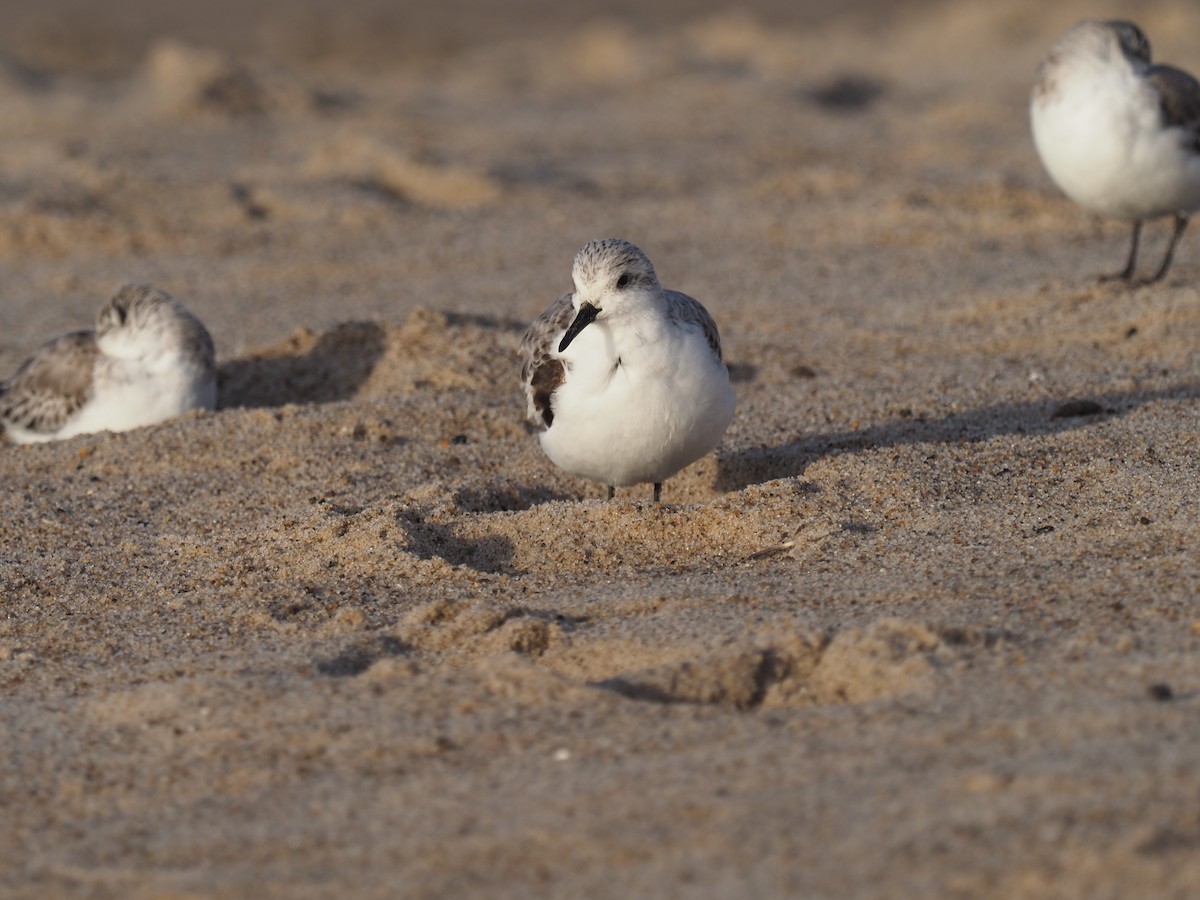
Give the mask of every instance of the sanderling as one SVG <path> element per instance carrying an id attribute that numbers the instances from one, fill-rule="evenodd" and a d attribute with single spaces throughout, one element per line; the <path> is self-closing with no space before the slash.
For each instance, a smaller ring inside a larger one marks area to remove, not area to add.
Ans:
<path id="1" fill-rule="evenodd" d="M 1188 73 L 1170 66 L 1151 64 L 1149 42 L 1135 23 L 1118 20 L 1086 20 L 1072 27 L 1057 41 L 1040 67 L 1030 104 L 1033 138 L 1044 166 L 1061 189 L 1083 207 L 1104 216 L 1134 223 L 1128 263 L 1121 272 L 1103 278 L 1133 280 L 1143 220 L 1174 215 L 1174 231 L 1165 256 L 1155 275 L 1140 283 L 1151 284 L 1166 275 L 1191 212 L 1200 207 L 1200 84 Z"/>
<path id="2" fill-rule="evenodd" d="M 687 295 L 661 288 L 651 262 L 640 249 L 623 240 L 609 239 L 589 242 L 574 257 L 572 274 L 575 290 L 552 304 L 527 330 L 520 347 L 528 419 L 540 430 L 540 444 L 549 458 L 567 472 L 606 484 L 610 500 L 617 486 L 653 482 L 655 503 L 660 500 L 662 482 L 715 447 L 731 420 L 735 404 L 715 322 L 701 304 Z"/>
<path id="3" fill-rule="evenodd" d="M 53 339 L 41 346 L 7 382 L 0 382 L 0 422 L 9 440 L 18 443 L 47 441 L 101 431 L 122 431 L 167 420 L 192 408 L 214 408 L 216 403 L 216 376 L 213 341 L 201 322 L 170 296 L 149 286 L 125 285 L 100 309 L 94 331 L 72 332 Z"/>

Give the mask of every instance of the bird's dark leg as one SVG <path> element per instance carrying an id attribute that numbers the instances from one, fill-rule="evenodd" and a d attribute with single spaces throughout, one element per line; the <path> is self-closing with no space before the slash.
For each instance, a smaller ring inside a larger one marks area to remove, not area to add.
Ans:
<path id="1" fill-rule="evenodd" d="M 660 503 L 662 484 L 661 482 L 654 483 L 653 501 L 656 505 Z"/>
<path id="2" fill-rule="evenodd" d="M 610 501 L 614 499 L 615 495 L 615 486 L 609 485 L 607 488 L 607 499 Z"/>
<path id="3" fill-rule="evenodd" d="M 1131 281 L 1135 270 L 1139 247 L 1142 220 L 1134 221 L 1130 251 L 1126 266 L 1121 272 L 1102 275 L 1098 279 L 1102 282 L 1117 280 Z"/>
<path id="4" fill-rule="evenodd" d="M 1162 279 L 1170 268 L 1176 248 L 1189 222 L 1187 214 L 1175 214 L 1173 234 L 1165 256 L 1157 272 L 1150 278 L 1141 282 L 1142 285 L 1152 284 Z"/>

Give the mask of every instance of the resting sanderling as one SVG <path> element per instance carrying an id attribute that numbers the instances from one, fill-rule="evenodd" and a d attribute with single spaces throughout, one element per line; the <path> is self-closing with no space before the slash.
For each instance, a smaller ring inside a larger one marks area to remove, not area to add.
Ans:
<path id="1" fill-rule="evenodd" d="M 216 376 L 213 341 L 202 323 L 169 295 L 146 285 L 124 285 L 98 312 L 95 331 L 81 331 L 65 334 L 42 345 L 7 382 L 0 382 L 0 421 L 9 440 L 18 443 L 46 441 L 101 431 L 121 431 L 160 422 L 194 408 L 214 409 L 216 402 Z"/>
<path id="2" fill-rule="evenodd" d="M 1174 232 L 1158 272 L 1142 283 L 1154 283 L 1166 274 L 1191 212 L 1200 207 L 1200 84 L 1187 71 L 1150 63 L 1150 46 L 1143 32 L 1132 22 L 1117 20 L 1086 20 L 1069 29 L 1050 50 L 1039 71 L 1030 106 L 1033 137 L 1043 164 L 1057 185 L 1078 204 L 1101 215 L 1133 223 L 1131 250 L 1124 271 L 1103 278 L 1133 280 L 1143 220 L 1174 215 Z"/>
<path id="3" fill-rule="evenodd" d="M 572 272 L 575 291 L 558 299 L 528 328 L 520 347 L 528 419 L 540 430 L 540 445 L 552 461 L 567 472 L 606 484 L 610 500 L 616 487 L 653 482 L 655 503 L 661 499 L 661 482 L 715 448 L 732 418 L 735 403 L 715 323 L 703 306 L 689 296 L 661 288 L 652 265 L 642 251 L 624 240 L 610 239 L 589 242 L 575 255 Z"/>

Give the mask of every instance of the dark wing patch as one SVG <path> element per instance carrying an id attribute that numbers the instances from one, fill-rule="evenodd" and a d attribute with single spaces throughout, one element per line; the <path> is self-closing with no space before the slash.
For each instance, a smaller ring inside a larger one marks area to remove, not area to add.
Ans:
<path id="1" fill-rule="evenodd" d="M 699 302 L 687 295 L 673 291 L 664 291 L 668 301 L 668 315 L 673 321 L 697 325 L 703 332 L 718 361 L 723 361 L 720 338 L 716 324 L 709 313 Z"/>
<path id="2" fill-rule="evenodd" d="M 551 402 L 551 398 L 554 392 L 565 379 L 565 366 L 560 360 L 550 359 L 533 370 L 530 381 L 530 387 L 532 394 L 531 401 L 534 408 L 540 416 L 546 428 L 552 427 L 554 415 Z"/>
<path id="3" fill-rule="evenodd" d="M 1155 65 L 1148 68 L 1145 78 L 1158 92 L 1164 125 L 1171 127 L 1180 127 L 1191 134 L 1193 146 L 1200 152 L 1200 82 L 1185 71 L 1167 65 Z"/>
<path id="4" fill-rule="evenodd" d="M 558 299 L 534 321 L 523 337 L 518 351 L 522 362 L 522 382 L 526 393 L 528 422 L 541 429 L 549 428 L 553 422 L 552 395 L 566 377 L 565 364 L 553 355 L 555 339 L 569 326 L 574 316 L 572 295 L 568 294 Z"/>
<path id="5" fill-rule="evenodd" d="M 83 405 L 91 395 L 93 369 L 98 352 L 93 331 L 68 333 L 46 343 L 18 369 L 14 376 L 6 382 L 0 397 L 0 420 L 33 432 L 51 434 L 59 430 Z"/>

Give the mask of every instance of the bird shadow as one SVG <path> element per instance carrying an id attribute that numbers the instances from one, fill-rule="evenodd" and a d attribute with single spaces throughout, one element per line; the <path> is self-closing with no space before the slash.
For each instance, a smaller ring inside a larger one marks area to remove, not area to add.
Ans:
<path id="1" fill-rule="evenodd" d="M 484 489 L 461 488 L 455 495 L 455 503 L 459 510 L 465 513 L 486 513 L 523 511 L 545 503 L 573 499 L 572 495 L 542 486 L 530 486 L 514 483 L 488 484 Z"/>
<path id="2" fill-rule="evenodd" d="M 407 644 L 390 635 L 382 637 L 355 643 L 332 656 L 321 657 L 314 660 L 316 671 L 320 674 L 332 677 L 352 677 L 364 673 L 377 661 L 385 658 L 406 655 L 413 649 Z"/>
<path id="3" fill-rule="evenodd" d="M 289 403 L 326 403 L 351 398 L 366 381 L 386 351 L 387 341 L 385 331 L 379 324 L 371 322 L 346 322 L 337 325 L 320 336 L 310 348 L 302 349 L 310 337 L 301 331 L 291 339 L 297 352 L 278 354 L 271 351 L 221 363 L 218 369 L 219 408 L 282 406 Z"/>
<path id="4" fill-rule="evenodd" d="M 514 542 L 506 536 L 497 534 L 474 538 L 464 538 L 456 534 L 454 525 L 427 521 L 421 511 L 407 511 L 398 517 L 399 524 L 407 531 L 409 550 L 421 559 L 440 558 L 451 565 L 462 566 L 487 574 L 515 574 L 513 570 Z"/>
<path id="5" fill-rule="evenodd" d="M 934 419 L 906 417 L 869 428 L 799 437 L 776 446 L 756 447 L 724 451 L 718 455 L 715 488 L 723 492 L 738 491 L 752 484 L 801 475 L 812 462 L 824 457 L 894 446 L 928 443 L 979 442 L 1001 435 L 1047 435 L 1075 429 L 1095 421 L 1125 414 L 1145 404 L 1164 399 L 1192 399 L 1200 397 L 1200 383 L 1185 383 L 1154 390 L 1112 392 L 1084 399 L 995 404 Z"/>

